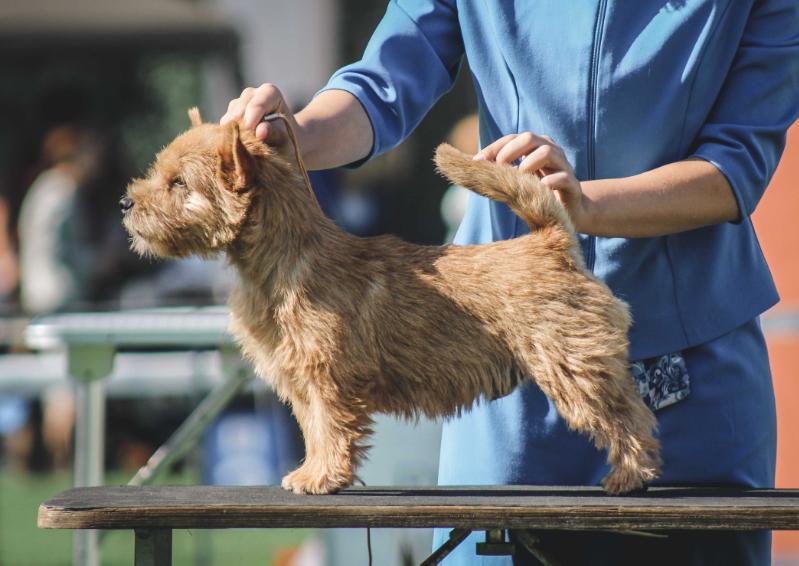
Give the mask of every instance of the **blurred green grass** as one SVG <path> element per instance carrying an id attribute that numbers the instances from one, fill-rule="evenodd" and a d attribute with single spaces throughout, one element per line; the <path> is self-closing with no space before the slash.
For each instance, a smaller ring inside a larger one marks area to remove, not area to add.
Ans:
<path id="1" fill-rule="evenodd" d="M 47 474 L 26 474 L 0 469 L 0 566 L 34 566 L 69 565 L 72 561 L 72 530 L 43 530 L 36 527 L 37 510 L 40 503 L 71 486 L 71 473 Z M 312 532 L 305 530 L 242 530 L 175 530 L 173 534 L 173 563 L 177 566 L 199 564 L 206 566 L 238 564 L 243 565 L 269 565 L 277 551 L 296 546 Z M 110 531 L 101 544 L 102 565 L 106 566 L 133 565 L 133 531 Z M 196 478 L 188 474 L 168 476 L 158 484 L 196 484 Z M 117 472 L 106 474 L 106 485 L 124 484 L 130 479 L 128 475 Z"/>

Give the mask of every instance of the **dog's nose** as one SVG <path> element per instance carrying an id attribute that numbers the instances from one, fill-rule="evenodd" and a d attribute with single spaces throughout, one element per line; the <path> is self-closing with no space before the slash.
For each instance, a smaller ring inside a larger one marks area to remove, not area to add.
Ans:
<path id="1" fill-rule="evenodd" d="M 119 202 L 120 207 L 122 212 L 125 213 L 131 209 L 134 205 L 134 201 L 131 198 L 127 197 L 123 197 Z"/>

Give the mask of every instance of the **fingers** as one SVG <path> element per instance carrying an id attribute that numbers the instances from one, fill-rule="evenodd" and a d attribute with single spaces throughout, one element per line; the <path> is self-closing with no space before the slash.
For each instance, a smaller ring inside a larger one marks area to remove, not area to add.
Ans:
<path id="1" fill-rule="evenodd" d="M 547 175 L 541 178 L 541 184 L 553 190 L 564 190 L 571 187 L 573 179 L 573 175 L 565 171 L 557 171 L 557 172 Z"/>
<path id="2" fill-rule="evenodd" d="M 483 159 L 500 163 L 509 164 L 540 149 L 543 150 L 537 154 L 537 159 L 529 162 L 528 166 L 522 169 L 527 172 L 534 172 L 542 167 L 533 168 L 529 167 L 537 162 L 541 163 L 554 160 L 561 166 L 568 164 L 564 154 L 551 137 L 535 134 L 531 132 L 526 132 L 519 134 L 512 134 L 504 136 L 484 148 L 474 156 L 475 161 Z"/>
<path id="3" fill-rule="evenodd" d="M 246 106 L 242 122 L 242 127 L 253 130 L 265 115 L 277 111 L 284 111 L 285 104 L 282 93 L 273 84 L 265 83 L 256 89 Z"/>
<path id="4" fill-rule="evenodd" d="M 572 168 L 563 150 L 548 136 L 538 135 L 531 132 L 506 135 L 487 146 L 474 156 L 475 160 L 487 160 L 505 164 L 510 164 L 517 160 L 522 159 L 518 170 L 532 174 L 537 174 L 542 177 L 550 173 L 561 170 L 573 174 Z"/>
<path id="5" fill-rule="evenodd" d="M 529 132 L 507 135 L 488 145 L 474 156 L 474 160 L 487 160 L 503 164 L 511 164 L 519 160 L 519 171 L 537 176 L 543 186 L 553 191 L 555 195 L 565 207 L 577 229 L 590 225 L 586 219 L 590 217 L 583 195 L 582 188 L 564 151 L 551 137 L 539 135 Z"/>
<path id="6" fill-rule="evenodd" d="M 516 160 L 529 154 L 538 148 L 551 144 L 548 140 L 531 132 L 527 132 L 519 134 L 513 139 L 504 144 L 502 148 L 497 152 L 496 159 L 498 163 L 510 164 Z"/>
<path id="7" fill-rule="evenodd" d="M 269 132 L 270 134 L 272 129 L 272 125 L 265 122 L 261 122 L 256 126 L 255 131 L 256 137 L 262 141 L 267 139 Z"/>
<path id="8" fill-rule="evenodd" d="M 523 159 L 519 166 L 519 171 L 530 173 L 534 173 L 541 171 L 548 173 L 556 171 L 563 171 L 571 174 L 572 170 L 571 166 L 563 151 L 558 145 L 546 144 L 538 147 Z"/>
<path id="9" fill-rule="evenodd" d="M 238 120 L 243 128 L 254 129 L 258 124 L 264 115 L 277 111 L 285 111 L 286 106 L 282 94 L 278 88 L 266 82 L 257 88 L 249 87 L 244 89 L 239 97 L 229 103 L 227 112 L 220 118 L 220 124 L 224 124 Z"/>
<path id="10" fill-rule="evenodd" d="M 478 160 L 482 160 L 495 161 L 498 153 L 506 144 L 515 138 L 519 134 L 509 134 L 511 135 L 506 135 L 485 147 L 475 155 L 473 159 Z"/>
<path id="11" fill-rule="evenodd" d="M 579 201 L 581 193 L 580 183 L 575 176 L 573 168 L 561 147 L 557 145 L 551 137 L 528 132 L 507 135 L 488 145 L 473 158 L 479 161 L 483 159 L 505 164 L 510 164 L 520 159 L 519 171 L 538 176 L 546 187 L 556 191 L 557 196 L 564 204 L 574 201 Z"/>
<path id="12" fill-rule="evenodd" d="M 281 146 L 289 139 L 285 127 L 285 125 L 281 119 L 267 123 L 268 122 L 261 122 L 256 126 L 255 133 L 257 138 L 272 146 Z"/>
<path id="13" fill-rule="evenodd" d="M 250 87 L 244 89 L 238 99 L 230 101 L 227 112 L 220 118 L 220 124 L 238 121 L 243 129 L 254 129 L 257 138 L 271 145 L 282 145 L 286 138 L 285 127 L 280 121 L 265 123 L 261 121 L 265 115 L 275 112 L 281 112 L 288 115 L 288 107 L 281 92 L 274 84 L 265 83 L 256 88 Z"/>
<path id="14" fill-rule="evenodd" d="M 243 116 L 247 104 L 255 93 L 255 88 L 249 87 L 244 89 L 239 97 L 230 101 L 227 111 L 220 119 L 220 124 L 223 125 L 235 121 L 240 121 Z"/>

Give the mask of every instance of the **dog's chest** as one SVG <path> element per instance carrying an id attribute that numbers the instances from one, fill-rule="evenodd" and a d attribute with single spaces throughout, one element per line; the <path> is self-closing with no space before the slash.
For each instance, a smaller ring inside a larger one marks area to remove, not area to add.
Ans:
<path id="1" fill-rule="evenodd" d="M 231 314 L 229 331 L 239 345 L 246 358 L 253 364 L 256 374 L 269 383 L 282 398 L 290 397 L 292 392 L 303 385 L 302 381 L 307 378 L 307 369 L 317 355 L 312 340 L 307 340 L 303 333 L 291 325 L 287 326 L 275 310 L 238 293 L 231 297 Z"/>
<path id="2" fill-rule="evenodd" d="M 268 382 L 277 390 L 281 389 L 284 374 L 283 365 L 279 351 L 279 341 L 277 328 L 267 320 L 257 321 L 248 320 L 246 315 L 232 308 L 229 331 L 240 347 L 244 355 L 252 364 L 257 375 Z"/>

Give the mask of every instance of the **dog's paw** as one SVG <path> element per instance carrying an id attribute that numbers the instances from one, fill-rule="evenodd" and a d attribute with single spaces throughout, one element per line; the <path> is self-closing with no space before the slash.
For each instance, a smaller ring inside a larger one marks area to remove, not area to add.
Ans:
<path id="1" fill-rule="evenodd" d="M 646 489 L 648 483 L 657 477 L 655 470 L 651 468 L 626 468 L 620 466 L 611 470 L 602 481 L 602 485 L 606 492 L 612 495 L 632 494 Z"/>
<path id="2" fill-rule="evenodd" d="M 640 478 L 629 474 L 623 474 L 611 472 L 601 482 L 604 489 L 609 495 L 619 495 L 631 492 L 639 489 L 643 487 L 643 483 Z"/>
<path id="3" fill-rule="evenodd" d="M 351 474 L 339 474 L 327 472 L 311 466 L 304 465 L 288 474 L 284 477 L 281 483 L 282 487 L 297 494 L 327 494 L 334 493 L 352 484 L 353 479 Z"/>

